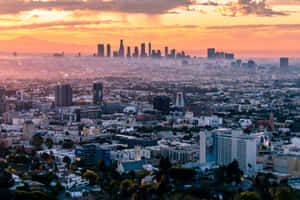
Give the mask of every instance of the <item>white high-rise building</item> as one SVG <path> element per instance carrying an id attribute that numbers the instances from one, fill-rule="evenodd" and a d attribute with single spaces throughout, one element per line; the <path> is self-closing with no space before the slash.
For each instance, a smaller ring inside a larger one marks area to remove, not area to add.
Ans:
<path id="1" fill-rule="evenodd" d="M 200 164 L 202 164 L 206 163 L 206 133 L 204 132 L 200 132 L 200 145 L 199 160 Z"/>
<path id="2" fill-rule="evenodd" d="M 184 95 L 182 92 L 180 92 L 176 94 L 175 105 L 175 106 L 179 108 L 183 108 L 185 106 Z"/>
<path id="3" fill-rule="evenodd" d="M 28 120 L 24 122 L 23 129 L 23 139 L 26 140 L 31 141 L 33 136 L 34 136 L 35 132 L 35 130 L 33 122 L 30 120 Z"/>
<path id="4" fill-rule="evenodd" d="M 240 168 L 244 173 L 249 175 L 253 174 L 254 170 L 256 166 L 256 138 L 245 134 L 240 130 L 222 129 L 218 129 L 215 133 L 215 137 L 216 159 L 216 165 L 229 165 L 232 161 L 237 160 Z"/>

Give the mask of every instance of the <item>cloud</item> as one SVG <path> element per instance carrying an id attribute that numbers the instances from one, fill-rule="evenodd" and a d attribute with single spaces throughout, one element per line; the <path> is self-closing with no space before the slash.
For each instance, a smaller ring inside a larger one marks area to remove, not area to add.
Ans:
<path id="1" fill-rule="evenodd" d="M 222 6 L 219 10 L 223 16 L 229 16 L 233 17 L 240 16 L 244 16 L 253 15 L 261 17 L 282 16 L 286 16 L 290 14 L 288 12 L 278 11 L 274 11 L 266 2 L 266 0 L 238 0 L 236 1 L 227 3 Z"/>
<path id="2" fill-rule="evenodd" d="M 166 25 L 150 26 L 146 27 L 142 26 L 136 27 L 121 27 L 117 26 L 107 27 L 101 27 L 97 25 L 111 24 L 120 23 L 123 21 L 105 20 L 97 20 L 93 21 L 89 20 L 79 20 L 67 21 L 57 20 L 59 21 L 54 21 L 39 23 L 34 23 L 22 25 L 2 26 L 0 26 L 0 30 L 4 30 L 25 29 L 31 29 L 29 30 L 36 29 L 47 28 L 47 30 L 71 30 L 76 31 L 74 30 L 84 31 L 82 30 L 89 31 L 99 31 L 103 30 L 108 31 L 129 31 L 148 30 L 165 29 L 169 30 L 180 29 L 195 29 L 200 28 L 199 26 L 195 25 L 181 25 L 177 24 L 173 25 Z M 88 25 L 96 25 L 94 26 L 86 26 Z"/>
<path id="3" fill-rule="evenodd" d="M 248 25 L 237 25 L 219 26 L 210 26 L 206 27 L 206 29 L 215 30 L 221 30 L 238 29 L 264 29 L 264 32 L 266 29 L 271 30 L 275 29 L 286 30 L 300 30 L 300 24 L 250 24 Z"/>
<path id="4" fill-rule="evenodd" d="M 270 0 L 270 4 L 277 5 L 300 5 L 300 0 Z"/>
<path id="5" fill-rule="evenodd" d="M 19 13 L 23 11 L 30 11 L 36 9 L 40 9 L 51 10 L 53 9 L 69 11 L 83 10 L 96 11 L 109 11 L 116 12 L 133 13 L 156 14 L 161 14 L 166 13 L 171 10 L 176 8 L 183 7 L 187 7 L 194 4 L 194 0 L 108 0 L 50 0 L 46 1 L 38 0 L 0 0 L 0 14 L 15 14 Z"/>
<path id="6" fill-rule="evenodd" d="M 86 25 L 92 25 L 109 24 L 116 23 L 119 21 L 108 20 L 102 21 L 98 20 L 94 21 L 88 20 L 90 21 L 84 21 L 82 20 L 78 21 L 74 20 L 76 21 L 53 21 L 41 23 L 36 23 L 20 25 L 6 26 L 0 26 L 0 30 L 5 30 L 24 29 L 33 29 L 44 28 L 48 28 L 60 26 L 67 27 L 72 27 Z"/>

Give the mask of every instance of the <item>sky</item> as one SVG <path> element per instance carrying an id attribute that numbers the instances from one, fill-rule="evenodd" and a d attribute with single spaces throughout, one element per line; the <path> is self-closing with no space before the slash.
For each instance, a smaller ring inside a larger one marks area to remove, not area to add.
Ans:
<path id="1" fill-rule="evenodd" d="M 190 54 L 198 56 L 204 56 L 207 48 L 214 47 L 218 50 L 223 51 L 233 52 L 242 57 L 276 57 L 281 56 L 300 57 L 300 0 L 0 0 L 0 52 L 48 53 L 64 51 L 68 53 L 95 53 L 97 43 L 110 43 L 115 51 L 118 47 L 121 38 L 126 46 L 140 46 L 140 42 L 152 43 L 153 48 L 162 49 L 166 46 L 180 50 L 184 50 Z"/>

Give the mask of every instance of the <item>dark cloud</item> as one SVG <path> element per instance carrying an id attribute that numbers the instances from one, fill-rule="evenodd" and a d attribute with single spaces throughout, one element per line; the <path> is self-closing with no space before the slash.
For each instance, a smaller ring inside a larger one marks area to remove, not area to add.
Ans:
<path id="1" fill-rule="evenodd" d="M 99 11 L 108 11 L 130 13 L 160 14 L 168 12 L 170 10 L 181 7 L 187 7 L 193 4 L 195 0 L 112 0 L 108 1 L 102 0 L 51 0 L 47 1 L 35 0 L 0 0 L 0 14 L 15 14 L 19 13 L 23 11 L 29 11 L 35 9 L 43 9 L 50 10 L 54 9 L 70 11 L 80 10 Z"/>
<path id="2" fill-rule="evenodd" d="M 262 17 L 281 16 L 286 16 L 290 14 L 288 12 L 278 11 L 274 11 L 266 2 L 266 0 L 262 0 L 258 1 L 254 0 L 236 0 L 238 1 L 230 2 L 222 6 L 220 10 L 222 15 L 227 16 L 233 16 L 231 17 L 241 16 L 254 15 Z"/>

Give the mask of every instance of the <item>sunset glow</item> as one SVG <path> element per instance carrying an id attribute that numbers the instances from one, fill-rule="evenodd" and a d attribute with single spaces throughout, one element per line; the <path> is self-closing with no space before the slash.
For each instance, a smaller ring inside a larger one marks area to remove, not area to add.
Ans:
<path id="1" fill-rule="evenodd" d="M 160 49 L 166 44 L 174 48 L 182 48 L 193 55 L 204 56 L 206 48 L 211 47 L 235 52 L 239 56 L 271 57 L 281 55 L 288 55 L 299 58 L 300 52 L 300 1 L 296 0 L 255 0 L 221 0 L 217 1 L 197 0 L 108 0 L 47 0 L 40 1 L 26 0 L 0 0 L 0 52 L 49 53 L 56 51 L 64 51 L 68 53 L 92 53 L 96 52 L 96 44 L 100 42 L 105 43 L 111 43 L 113 48 L 117 48 L 119 44 L 119 39 L 125 39 L 125 45 L 137 45 L 141 42 L 152 41 L 153 45 Z"/>

